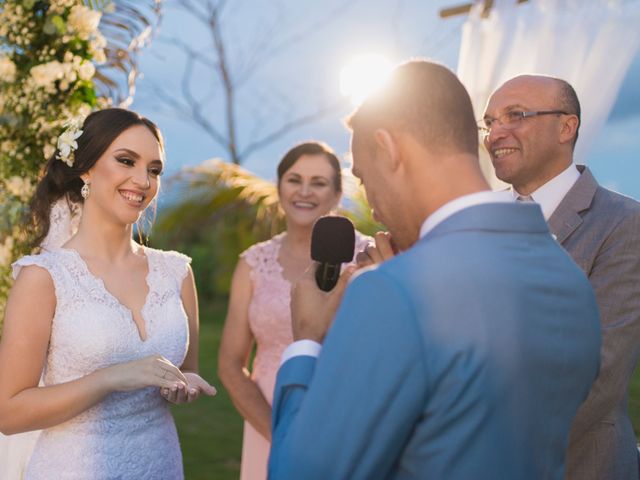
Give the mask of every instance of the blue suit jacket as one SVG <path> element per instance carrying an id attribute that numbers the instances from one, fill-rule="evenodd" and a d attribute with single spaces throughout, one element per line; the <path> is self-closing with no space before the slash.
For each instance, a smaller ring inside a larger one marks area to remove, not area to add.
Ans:
<path id="1" fill-rule="evenodd" d="M 520 480 L 561 479 L 570 423 L 599 371 L 600 327 L 594 296 L 585 275 L 553 239 L 537 205 L 481 204 L 462 210 L 445 220 L 408 251 L 357 276 L 349 285 L 318 359 L 303 355 L 287 361 L 278 372 L 273 409 L 273 435 L 269 471 L 270 479 L 516 479 Z"/>

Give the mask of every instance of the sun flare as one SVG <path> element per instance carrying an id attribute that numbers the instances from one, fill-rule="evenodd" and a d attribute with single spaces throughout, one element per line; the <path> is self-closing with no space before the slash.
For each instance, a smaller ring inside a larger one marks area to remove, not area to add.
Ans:
<path id="1" fill-rule="evenodd" d="M 354 59 L 340 71 L 340 90 L 343 95 L 349 98 L 354 106 L 360 105 L 366 97 L 382 87 L 389 75 L 393 67 L 392 63 L 387 59 L 380 55 L 363 55 Z"/>

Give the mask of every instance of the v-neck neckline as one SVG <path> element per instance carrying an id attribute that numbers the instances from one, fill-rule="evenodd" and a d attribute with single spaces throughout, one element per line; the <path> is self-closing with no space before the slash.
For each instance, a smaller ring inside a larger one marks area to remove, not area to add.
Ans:
<path id="1" fill-rule="evenodd" d="M 281 250 L 283 240 L 284 240 L 286 232 L 282 232 L 282 233 L 272 239 L 276 240 L 276 246 L 274 250 L 274 256 L 273 260 L 276 265 L 276 269 L 280 278 L 290 287 L 295 283 L 286 278 L 284 274 L 284 268 L 279 259 L 279 255 Z M 308 261 L 312 262 L 311 257 Z"/>
<path id="2" fill-rule="evenodd" d="M 77 250 L 70 248 L 63 248 L 58 248 L 63 251 L 67 251 L 74 255 L 86 273 L 99 287 L 111 302 L 126 313 L 127 313 L 137 332 L 138 339 L 143 343 L 147 342 L 149 338 L 149 325 L 145 316 L 145 311 L 147 308 L 151 297 L 152 289 L 152 284 L 149 279 L 152 273 L 152 262 L 150 258 L 148 249 L 141 245 L 147 265 L 147 274 L 145 277 L 145 282 L 147 287 L 147 291 L 144 302 L 139 313 L 139 318 L 144 326 L 145 334 L 145 338 L 142 337 L 140 327 L 136 321 L 133 311 L 128 307 L 116 296 L 107 288 L 103 279 L 92 272 L 87 263 Z"/>

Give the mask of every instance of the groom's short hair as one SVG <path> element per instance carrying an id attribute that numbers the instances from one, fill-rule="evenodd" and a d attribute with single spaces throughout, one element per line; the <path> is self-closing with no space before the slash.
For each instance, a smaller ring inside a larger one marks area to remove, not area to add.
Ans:
<path id="1" fill-rule="evenodd" d="M 443 65 L 425 60 L 413 60 L 396 67 L 383 88 L 366 99 L 361 106 L 347 118 L 346 124 L 351 130 L 361 132 L 372 132 L 378 128 L 408 132 L 430 150 L 452 153 L 467 153 L 478 154 L 478 133 L 471 100 L 465 88 L 453 72 Z"/>

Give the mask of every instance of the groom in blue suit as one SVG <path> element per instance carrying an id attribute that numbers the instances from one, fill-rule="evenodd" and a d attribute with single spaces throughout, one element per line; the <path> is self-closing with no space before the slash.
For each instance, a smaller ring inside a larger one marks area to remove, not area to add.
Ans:
<path id="1" fill-rule="evenodd" d="M 345 291 L 351 270 L 347 270 L 334 290 L 327 293 L 317 289 L 311 269 L 297 284 L 292 295 L 293 343 L 284 354 L 275 389 L 269 478 L 276 479 L 445 479 L 562 479 L 570 423 L 599 371 L 600 330 L 596 302 L 586 277 L 552 237 L 537 204 L 514 204 L 507 193 L 491 193 L 478 164 L 478 137 L 469 95 L 454 74 L 443 66 L 425 61 L 413 61 L 396 68 L 385 90 L 367 99 L 348 121 L 352 132 L 353 173 L 362 180 L 376 217 L 388 227 L 400 255 L 354 275 Z"/>

